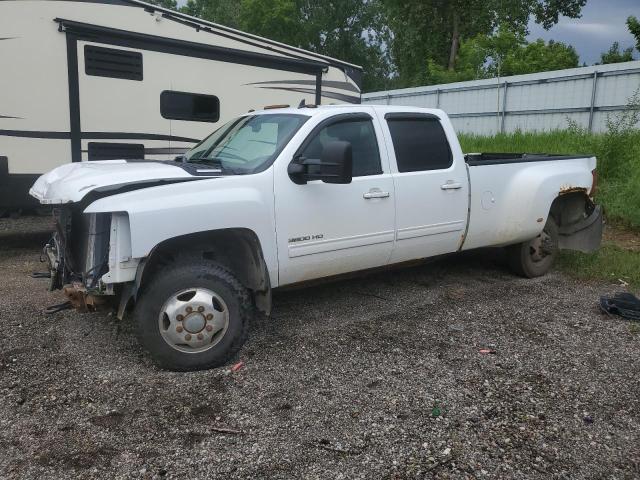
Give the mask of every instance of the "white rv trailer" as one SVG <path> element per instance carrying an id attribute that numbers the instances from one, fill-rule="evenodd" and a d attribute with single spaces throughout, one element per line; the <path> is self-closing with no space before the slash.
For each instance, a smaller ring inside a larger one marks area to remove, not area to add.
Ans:
<path id="1" fill-rule="evenodd" d="M 361 67 L 198 19 L 136 0 L 83 0 L 65 1 L 7 0 L 0 3 L 0 210 L 22 208 L 32 203 L 27 191 L 39 175 L 65 163 L 109 159 L 172 159 L 238 114 L 273 104 L 360 103 Z"/>

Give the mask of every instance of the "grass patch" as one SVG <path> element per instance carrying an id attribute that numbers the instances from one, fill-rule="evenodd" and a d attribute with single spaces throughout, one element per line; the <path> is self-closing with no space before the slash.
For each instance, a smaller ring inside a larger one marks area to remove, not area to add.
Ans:
<path id="1" fill-rule="evenodd" d="M 609 281 L 615 283 L 621 280 L 628 283 L 631 289 L 640 290 L 640 251 L 627 250 L 608 243 L 603 245 L 597 253 L 587 254 L 566 251 L 561 253 L 557 265 L 560 269 L 572 277 L 589 280 L 593 279 Z"/>

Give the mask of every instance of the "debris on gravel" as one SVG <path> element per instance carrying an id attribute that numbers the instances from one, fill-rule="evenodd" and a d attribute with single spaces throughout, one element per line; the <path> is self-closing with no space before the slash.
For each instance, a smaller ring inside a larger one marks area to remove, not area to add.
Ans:
<path id="1" fill-rule="evenodd" d="M 44 478 L 183 479 L 204 478 L 363 478 L 386 479 L 431 478 L 640 478 L 640 330 L 635 324 L 600 314 L 596 303 L 600 295 L 615 293 L 619 285 L 579 282 L 557 272 L 531 281 L 510 275 L 500 251 L 478 251 L 421 265 L 302 289 L 275 293 L 273 317 L 253 324 L 250 339 L 234 366 L 201 372 L 176 373 L 157 370 L 136 342 L 131 324 L 105 313 L 87 314 L 66 311 L 46 316 L 42 309 L 61 301 L 59 292 L 46 292 L 46 280 L 29 278 L 31 272 L 43 269 L 38 259 L 41 246 L 48 239 L 49 219 L 24 218 L 20 220 L 0 219 L 0 395 L 0 479 Z"/>

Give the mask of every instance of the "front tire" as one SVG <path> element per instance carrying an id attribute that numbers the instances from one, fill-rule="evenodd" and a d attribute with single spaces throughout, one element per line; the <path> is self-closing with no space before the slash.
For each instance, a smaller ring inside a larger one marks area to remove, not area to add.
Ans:
<path id="1" fill-rule="evenodd" d="M 200 370 L 222 366 L 232 360 L 247 339 L 249 324 L 254 312 L 250 293 L 231 272 L 217 264 L 199 259 L 164 268 L 158 272 L 145 288 L 135 308 L 133 316 L 139 341 L 150 354 L 154 362 L 161 368 L 176 371 Z"/>
<path id="2" fill-rule="evenodd" d="M 558 227 L 553 219 L 549 217 L 542 233 L 535 238 L 529 241 L 507 247 L 507 252 L 511 269 L 518 275 L 528 278 L 543 276 L 550 270 L 554 263 L 558 253 Z"/>

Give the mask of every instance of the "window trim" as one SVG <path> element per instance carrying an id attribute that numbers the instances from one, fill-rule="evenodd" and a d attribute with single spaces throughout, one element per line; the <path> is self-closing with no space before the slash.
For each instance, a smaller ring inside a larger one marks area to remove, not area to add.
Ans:
<path id="1" fill-rule="evenodd" d="M 449 170 L 454 164 L 453 151 L 446 131 L 442 124 L 440 117 L 434 114 L 418 112 L 388 112 L 384 117 L 387 123 L 387 127 L 393 149 L 395 161 L 395 167 L 398 174 L 405 174 L 425 172 L 435 172 Z M 434 168 L 415 170 L 402 171 L 399 164 L 393 136 L 389 123 L 391 121 L 425 121 L 423 120 L 436 121 L 443 135 L 448 150 L 449 162 L 447 166 L 443 168 Z"/>
<path id="2" fill-rule="evenodd" d="M 206 123 L 217 123 L 220 119 L 220 100 L 218 96 L 209 94 L 204 94 L 172 90 L 163 90 L 160 95 L 160 113 L 162 118 L 170 120 L 186 121 Z M 170 116 L 165 115 L 163 111 L 163 99 L 169 94 L 188 95 L 193 96 L 211 98 L 216 100 L 217 110 L 215 119 L 197 119 L 192 117 Z"/>
<path id="3" fill-rule="evenodd" d="M 434 114 L 419 112 L 389 112 L 384 115 L 385 120 L 410 120 L 433 119 L 440 121 L 440 117 Z"/>
<path id="4" fill-rule="evenodd" d="M 370 177 L 384 174 L 384 168 L 382 162 L 382 158 L 379 143 L 379 138 L 376 132 L 374 121 L 374 117 L 368 113 L 364 112 L 353 112 L 351 113 L 345 113 L 332 116 L 323 120 L 314 127 L 299 147 L 294 154 L 290 164 L 295 163 L 297 158 L 301 156 L 303 151 L 304 151 L 321 130 L 329 126 L 340 123 L 346 123 L 356 121 L 370 121 L 372 125 L 375 138 L 376 151 L 378 156 L 380 168 L 379 173 L 369 175 L 353 176 L 353 178 L 357 178 Z"/>

